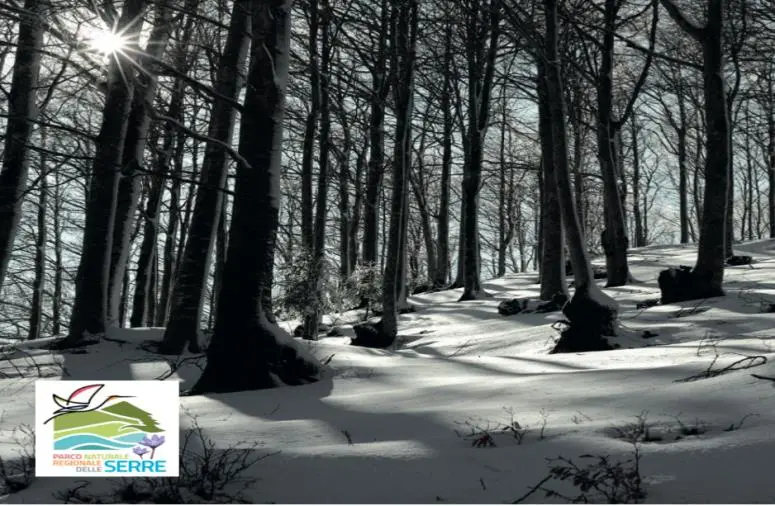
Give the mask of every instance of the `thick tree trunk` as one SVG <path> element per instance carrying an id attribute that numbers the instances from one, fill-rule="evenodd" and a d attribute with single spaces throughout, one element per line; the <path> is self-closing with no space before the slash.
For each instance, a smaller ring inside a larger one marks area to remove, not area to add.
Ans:
<path id="1" fill-rule="evenodd" d="M 724 0 L 708 0 L 707 24 L 703 27 L 698 27 L 687 20 L 676 5 L 669 0 L 661 0 L 671 17 L 688 33 L 702 44 L 703 54 L 703 83 L 705 116 L 707 124 L 705 168 L 705 185 L 697 261 L 693 271 L 697 284 L 696 295 L 706 297 L 724 295 L 722 289 L 728 239 L 726 234 L 731 151 L 731 133 L 724 70 Z"/>
<path id="2" fill-rule="evenodd" d="M 11 86 L 8 95 L 8 112 L 0 173 L 0 287 L 3 286 L 22 212 L 23 194 L 26 187 L 29 169 L 29 146 L 33 128 L 38 112 L 36 97 L 40 69 L 42 45 L 49 0 L 25 0 L 20 21 L 17 47 L 14 62 Z"/>
<path id="3" fill-rule="evenodd" d="M 542 176 L 541 219 L 540 236 L 541 240 L 540 289 L 540 299 L 545 300 L 551 300 L 558 295 L 567 300 L 568 295 L 565 268 L 565 242 L 563 236 L 563 226 L 555 171 L 554 152 L 550 104 L 546 81 L 546 65 L 539 57 L 538 66 L 537 88 L 539 104 L 539 132 L 542 154 L 542 165 L 541 170 Z"/>
<path id="4" fill-rule="evenodd" d="M 607 275 L 607 286 L 613 287 L 626 285 L 630 278 L 627 256 L 628 240 L 618 178 L 618 167 L 619 155 L 617 147 L 618 125 L 613 122 L 613 65 L 614 47 L 617 13 L 619 4 L 618 0 L 605 0 L 605 26 L 601 50 L 597 94 L 597 125 L 598 155 L 603 182 L 604 216 L 605 226 L 602 243 L 605 252 Z"/>
<path id="5" fill-rule="evenodd" d="M 548 99 L 552 132 L 553 158 L 558 196 L 558 201 L 574 274 L 575 291 L 573 297 L 563 310 L 570 323 L 569 329 L 564 332 L 554 351 L 577 351 L 607 349 L 611 347 L 601 335 L 613 333 L 617 309 L 616 303 L 602 292 L 594 283 L 589 260 L 574 204 L 569 172 L 565 118 L 566 119 L 561 68 L 557 44 L 558 39 L 557 0 L 543 0 L 546 23 L 545 54 L 546 60 L 546 91 Z"/>
<path id="6" fill-rule="evenodd" d="M 59 343 L 60 348 L 76 346 L 88 340 L 88 335 L 104 334 L 107 327 L 109 278 L 119 174 L 131 108 L 134 86 L 129 69 L 133 68 L 134 63 L 130 61 L 131 54 L 118 52 L 111 61 L 108 72 L 108 88 L 101 129 L 98 137 L 89 190 L 80 261 L 75 283 L 75 294 L 69 328 L 69 335 Z M 138 36 L 142 28 L 142 17 L 147 0 L 130 0 L 125 3 L 117 29 L 126 33 L 130 37 Z"/>
<path id="7" fill-rule="evenodd" d="M 279 222 L 281 165 L 285 86 L 287 82 L 290 44 L 290 3 L 274 7 L 267 0 L 252 0 L 252 25 L 253 43 L 248 85 L 240 127 L 240 152 L 251 165 L 238 167 L 227 257 L 215 325 L 205 370 L 193 389 L 193 393 L 228 392 L 269 388 L 283 384 L 298 384 L 318 380 L 318 366 L 299 352 L 285 332 L 268 320 L 261 299 L 262 293 L 271 281 L 271 267 L 266 260 L 274 255 L 276 232 Z"/>
<path id="8" fill-rule="evenodd" d="M 396 106 L 396 123 L 392 181 L 393 191 L 391 203 L 390 229 L 388 239 L 388 253 L 383 283 L 383 315 L 379 325 L 382 347 L 390 346 L 394 342 L 397 335 L 398 319 L 398 310 L 406 295 L 404 286 L 406 273 L 408 196 L 407 176 L 411 165 L 411 123 L 414 95 L 414 71 L 418 16 L 418 0 L 400 0 L 395 6 L 392 38 L 395 40 L 392 82 L 393 95 Z"/>
<path id="9" fill-rule="evenodd" d="M 214 243 L 214 238 L 222 208 L 223 191 L 227 178 L 226 152 L 222 147 L 209 142 L 206 147 L 204 160 L 186 244 L 177 270 L 171 298 L 170 315 L 160 347 L 161 352 L 167 354 L 180 354 L 188 342 L 190 351 L 198 350 L 198 334 L 204 299 L 204 294 Z M 226 99 L 216 98 L 210 118 L 208 137 L 229 144 L 233 136 L 235 111 L 229 100 L 237 100 L 242 80 L 240 73 L 246 58 L 250 38 L 250 0 L 237 0 L 234 4 L 226 45 L 220 58 L 215 87 L 218 94 Z"/>

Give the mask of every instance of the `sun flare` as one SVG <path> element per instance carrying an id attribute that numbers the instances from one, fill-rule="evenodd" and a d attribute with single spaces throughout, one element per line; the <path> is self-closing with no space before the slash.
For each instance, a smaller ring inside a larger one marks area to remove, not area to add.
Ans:
<path id="1" fill-rule="evenodd" d="M 104 55 L 108 55 L 125 49 L 127 42 L 121 35 L 105 29 L 96 29 L 87 34 L 86 40 L 91 50 L 98 52 Z"/>

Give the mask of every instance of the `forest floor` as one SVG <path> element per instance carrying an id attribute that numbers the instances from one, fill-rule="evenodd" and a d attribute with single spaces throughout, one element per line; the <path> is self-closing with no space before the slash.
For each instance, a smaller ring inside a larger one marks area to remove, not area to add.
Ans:
<path id="1" fill-rule="evenodd" d="M 418 311 L 401 317 L 397 349 L 377 350 L 349 346 L 352 327 L 338 322 L 346 336 L 301 343 L 322 360 L 329 359 L 327 378 L 317 384 L 264 391 L 182 398 L 181 426 L 197 423 L 218 448 L 248 447 L 258 456 L 268 455 L 249 470 L 258 479 L 244 495 L 256 503 L 500 503 L 516 501 L 549 474 L 549 459 L 565 457 L 582 468 L 596 461 L 581 455 L 608 456 L 608 471 L 627 469 L 637 445 L 640 474 L 648 503 L 775 503 L 772 466 L 775 447 L 775 382 L 750 375 L 775 376 L 775 313 L 765 312 L 775 301 L 775 241 L 737 244 L 735 253 L 753 255 L 756 264 L 726 269 L 727 297 L 645 308 L 637 305 L 659 297 L 656 274 L 667 266 L 693 265 L 696 247 L 662 246 L 632 250 L 629 260 L 638 284 L 605 291 L 621 304 L 621 332 L 610 341 L 621 346 L 615 351 L 548 355 L 559 333 L 551 325 L 562 317 L 560 312 L 498 316 L 498 302 L 517 297 L 537 297 L 536 273 L 510 275 L 484 284 L 493 298 L 458 304 L 459 290 L 411 297 Z M 87 354 L 62 356 L 32 349 L 0 364 L 0 456 L 10 460 L 20 450 L 17 427 L 33 423 L 34 382 L 36 374 L 83 380 L 154 379 L 169 375 L 170 364 L 137 346 L 142 341 L 161 337 L 161 329 L 112 330 L 110 340 L 89 348 Z M 24 491 L 4 497 L 3 502 L 52 503 L 56 491 L 73 486 L 73 478 L 38 478 Z M 582 492 L 568 481 L 548 480 L 526 502 L 568 502 L 560 497 L 546 497 L 545 488 L 573 497 Z M 188 360 L 167 379 L 187 387 L 197 378 L 202 361 Z M 94 478 L 94 487 L 104 486 L 107 479 Z M 290 331 L 296 322 L 284 323 Z"/>

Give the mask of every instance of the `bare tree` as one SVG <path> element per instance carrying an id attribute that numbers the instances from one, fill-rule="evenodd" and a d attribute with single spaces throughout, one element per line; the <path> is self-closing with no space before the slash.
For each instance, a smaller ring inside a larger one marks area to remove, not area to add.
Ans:
<path id="1" fill-rule="evenodd" d="M 327 0 L 313 1 L 311 8 L 320 12 L 314 15 L 316 24 L 320 15 L 321 54 L 319 59 L 320 71 L 317 76 L 317 64 L 313 70 L 312 89 L 312 101 L 315 109 L 319 109 L 319 118 L 320 124 L 318 158 L 318 184 L 313 228 L 307 231 L 303 220 L 303 230 L 313 233 L 312 240 L 308 245 L 309 251 L 305 252 L 308 258 L 308 267 L 309 271 L 307 275 L 309 300 L 306 306 L 303 325 L 303 337 L 307 339 L 317 339 L 320 316 L 320 304 L 323 297 L 322 288 L 322 278 L 324 274 L 326 227 L 326 221 L 328 210 L 329 171 L 331 148 L 330 72 L 332 55 L 331 36 L 331 11 Z M 317 60 L 317 37 L 311 39 L 310 51 L 313 61 Z M 305 139 L 305 148 L 314 143 L 314 138 L 311 140 Z M 310 200 L 303 205 L 303 209 L 313 204 Z M 317 112 L 311 117 L 315 121 L 319 120 Z M 306 218 L 311 220 L 312 216 L 304 212 Z M 311 177 L 311 172 L 305 171 L 305 176 Z"/>
<path id="2" fill-rule="evenodd" d="M 13 69 L 12 83 L 8 96 L 8 115 L 5 142 L 0 173 L 0 288 L 4 282 L 22 212 L 23 194 L 26 187 L 29 169 L 29 144 L 38 111 L 36 100 L 46 14 L 49 7 L 48 0 L 26 0 L 20 13 L 19 34 Z"/>
<path id="3" fill-rule="evenodd" d="M 208 357 L 206 368 L 193 388 L 192 393 L 228 392 L 269 388 L 283 384 L 298 384 L 318 379 L 318 367 L 313 361 L 301 355 L 287 334 L 267 318 L 261 296 L 267 283 L 271 283 L 273 266 L 265 260 L 274 257 L 276 230 L 279 224 L 280 180 L 285 93 L 287 82 L 290 45 L 290 1 L 279 4 L 265 0 L 250 0 L 252 11 L 252 44 L 246 94 L 241 118 L 239 150 L 249 165 L 238 166 L 227 255 L 212 341 L 207 351 Z"/>
<path id="4" fill-rule="evenodd" d="M 71 316 L 68 336 L 57 344 L 61 347 L 72 347 L 89 340 L 87 334 L 98 335 L 106 332 L 107 324 L 111 253 L 119 176 L 135 84 L 130 71 L 134 65 L 132 52 L 120 52 L 113 53 L 108 70 L 107 93 L 102 122 L 91 172 L 80 261 L 75 284 L 75 295 Z M 136 44 L 143 25 L 142 20 L 147 0 L 127 0 L 117 23 L 117 30 L 124 34 L 131 44 Z"/>
<path id="5" fill-rule="evenodd" d="M 540 296 L 541 300 L 550 300 L 558 295 L 566 301 L 568 297 L 565 270 L 565 243 L 563 235 L 563 224 L 558 191 L 555 161 L 553 153 L 555 148 L 553 134 L 550 99 L 546 82 L 546 63 L 540 55 L 536 60 L 538 69 L 537 84 L 539 111 L 539 136 L 543 155 L 541 163 L 542 184 L 541 199 L 541 224 L 540 228 L 541 246 L 540 281 L 541 285 Z"/>
<path id="6" fill-rule="evenodd" d="M 621 160 L 619 155 L 621 131 L 632 112 L 634 104 L 648 73 L 653 57 L 653 51 L 658 20 L 658 5 L 655 0 L 650 35 L 650 49 L 640 76 L 623 111 L 618 119 L 613 118 L 613 78 L 615 31 L 623 0 L 604 0 L 604 24 L 602 42 L 600 49 L 600 66 L 598 70 L 597 107 L 598 156 L 601 166 L 601 173 L 603 178 L 605 227 L 602 242 L 606 257 L 607 277 L 607 286 L 622 286 L 631 280 L 627 258 L 628 239 L 624 209 L 622 203 L 623 175 L 619 169 Z"/>
<path id="7" fill-rule="evenodd" d="M 466 32 L 466 54 L 468 81 L 468 100 L 467 104 L 468 122 L 464 136 L 463 194 L 461 216 L 464 216 L 464 221 L 460 262 L 463 266 L 463 292 L 460 301 L 475 300 L 485 294 L 481 286 L 480 275 L 481 266 L 478 216 L 484 142 L 490 115 L 490 101 L 493 84 L 497 51 L 500 32 L 501 8 L 498 2 L 485 3 L 480 0 L 471 0 L 466 6 L 465 28 Z"/>
<path id="8" fill-rule="evenodd" d="M 552 136 L 552 153 L 544 156 L 552 156 L 558 193 L 558 200 L 574 275 L 575 293 L 563 310 L 571 325 L 555 347 L 555 351 L 573 351 L 606 349 L 610 347 L 601 335 L 612 333 L 618 307 L 616 302 L 602 292 L 594 282 L 590 263 L 574 202 L 570 182 L 566 132 L 566 119 L 562 75 L 557 45 L 558 37 L 557 0 L 543 0 L 546 30 L 543 55 L 546 67 L 545 83 L 550 115 Z"/>
<path id="9" fill-rule="evenodd" d="M 718 296 L 724 293 L 722 289 L 725 259 L 727 196 L 730 170 L 731 134 L 726 85 L 724 77 L 724 56 L 723 45 L 725 0 L 707 0 L 707 22 L 703 25 L 689 19 L 672 0 L 660 0 L 671 17 L 682 30 L 701 44 L 703 51 L 703 89 L 705 98 L 704 109 L 707 123 L 705 167 L 705 185 L 697 261 L 693 271 L 699 284 L 697 296 Z"/>
<path id="10" fill-rule="evenodd" d="M 405 260 L 407 248 L 408 198 L 408 175 L 411 165 L 411 120 L 413 111 L 414 91 L 414 68 L 415 64 L 419 9 L 417 0 L 399 0 L 396 4 L 391 26 L 393 41 L 391 83 L 395 105 L 396 119 L 396 140 L 394 145 L 393 168 L 393 193 L 391 201 L 390 226 L 388 241 L 388 252 L 382 290 L 383 294 L 383 315 L 380 326 L 381 344 L 386 347 L 393 343 L 397 334 L 398 307 L 402 299 L 406 297 L 404 284 L 405 274 Z"/>
<path id="11" fill-rule="evenodd" d="M 143 179 L 139 171 L 143 164 L 151 120 L 148 108 L 152 108 L 157 86 L 157 76 L 151 69 L 151 63 L 160 60 L 165 51 L 170 34 L 172 13 L 164 1 L 156 4 L 154 25 L 146 48 L 138 63 L 143 69 L 137 72 L 132 105 L 122 155 L 122 168 L 119 180 L 111 256 L 108 314 L 108 319 L 112 325 L 122 326 L 124 322 L 119 316 L 126 302 L 123 296 L 124 280 L 130 255 L 131 233 L 135 226 L 135 216 L 139 200 L 141 184 Z"/>
<path id="12" fill-rule="evenodd" d="M 215 233 L 222 209 L 223 191 L 227 177 L 226 156 L 222 143 L 229 143 L 233 136 L 235 112 L 233 103 L 236 99 L 243 80 L 241 74 L 248 51 L 250 32 L 249 0 L 235 0 L 226 43 L 218 64 L 215 87 L 217 95 L 210 118 L 208 137 L 216 142 L 208 142 L 188 236 L 176 275 L 171 301 L 170 315 L 160 349 L 162 353 L 179 354 L 188 342 L 190 350 L 197 350 L 199 325 L 204 301 L 204 290 L 214 243 Z"/>

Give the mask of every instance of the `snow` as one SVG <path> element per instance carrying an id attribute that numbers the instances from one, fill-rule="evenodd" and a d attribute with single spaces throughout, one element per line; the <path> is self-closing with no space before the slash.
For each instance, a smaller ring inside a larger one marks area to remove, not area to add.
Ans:
<path id="1" fill-rule="evenodd" d="M 659 246 L 632 250 L 630 257 L 633 275 L 643 283 L 603 291 L 620 304 L 621 334 L 610 340 L 622 348 L 607 352 L 548 355 L 558 334 L 551 326 L 562 314 L 523 314 L 505 318 L 496 314 L 499 301 L 516 297 L 537 297 L 536 273 L 513 274 L 484 284 L 492 299 L 458 303 L 459 290 L 412 297 L 418 312 L 401 316 L 397 350 L 377 350 L 348 346 L 349 337 L 336 337 L 298 344 L 322 360 L 332 356 L 326 378 L 317 384 L 263 391 L 181 398 L 181 426 L 190 428 L 194 418 L 219 448 L 257 446 L 258 453 L 280 452 L 258 462 L 251 471 L 259 480 L 247 493 L 257 503 L 499 503 L 515 501 L 548 474 L 546 458 L 566 457 L 578 462 L 581 454 L 608 454 L 614 461 L 632 458 L 632 445 L 618 436 L 615 428 L 635 423 L 637 415 L 645 416 L 651 432 L 663 440 L 641 443 L 641 470 L 649 503 L 771 503 L 775 498 L 769 464 L 775 451 L 775 383 L 751 377 L 751 373 L 775 377 L 775 365 L 770 363 L 693 381 L 680 381 L 705 372 L 713 361 L 717 370 L 753 354 L 773 360 L 775 314 L 762 313 L 762 305 L 775 301 L 775 240 L 736 245 L 736 253 L 753 255 L 756 265 L 729 268 L 725 274 L 727 297 L 639 309 L 635 305 L 660 296 L 655 280 L 660 268 L 693 264 L 696 255 L 693 246 Z M 89 354 L 58 355 L 30 348 L 11 362 L 22 367 L 33 359 L 55 371 L 63 367 L 71 379 L 154 379 L 170 371 L 166 361 L 137 347 L 144 339 L 161 339 L 162 329 L 115 330 L 109 333 L 111 340 L 89 348 Z M 7 359 L 0 367 L 0 456 L 11 459 L 19 448 L 13 442 L 13 427 L 33 423 L 33 376 L 19 378 Z M 55 490 L 73 486 L 72 480 L 43 478 L 3 501 L 51 503 Z M 492 429 L 496 447 L 473 447 L 467 436 L 472 426 Z M 191 386 L 200 372 L 191 360 L 167 380 Z M 511 421 L 511 417 L 529 429 L 521 443 L 497 430 Z M 528 502 L 563 502 L 538 492 Z M 681 436 L 681 425 L 703 429 L 701 434 Z M 551 482 L 545 486 L 571 494 L 570 485 Z M 646 339 L 641 336 L 646 329 L 659 335 Z M 94 486 L 105 487 L 107 480 L 93 479 Z M 351 337 L 352 327 L 337 323 Z"/>

